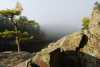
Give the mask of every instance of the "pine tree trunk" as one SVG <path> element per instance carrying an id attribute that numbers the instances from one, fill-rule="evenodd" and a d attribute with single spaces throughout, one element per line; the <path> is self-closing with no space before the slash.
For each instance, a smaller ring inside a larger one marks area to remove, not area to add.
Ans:
<path id="1" fill-rule="evenodd" d="M 20 53 L 20 46 L 19 41 L 17 35 L 16 37 L 16 41 L 17 49 L 18 53 Z"/>
<path id="2" fill-rule="evenodd" d="M 19 54 L 20 52 L 20 46 L 18 37 L 17 24 L 14 20 L 14 16 L 11 17 L 11 22 L 14 23 L 14 29 L 16 33 L 16 40 L 17 50 Z"/>

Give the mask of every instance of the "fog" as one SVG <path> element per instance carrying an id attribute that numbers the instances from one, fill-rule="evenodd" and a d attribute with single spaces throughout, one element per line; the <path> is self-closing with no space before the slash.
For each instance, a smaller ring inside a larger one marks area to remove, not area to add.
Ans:
<path id="1" fill-rule="evenodd" d="M 45 32 L 45 33 L 48 37 L 49 38 L 59 38 L 63 36 L 71 33 L 76 31 L 80 31 L 80 30 L 82 27 L 82 23 L 81 21 L 83 17 L 91 16 L 90 15 L 95 2 L 100 0 L 20 0 L 18 1 L 22 4 L 24 11 L 23 9 L 23 13 L 22 15 L 26 16 L 31 19 L 33 19 L 40 24 L 41 30 Z M 16 4 L 17 0 L 1 0 L 0 3 L 0 9 L 9 8 L 14 8 L 15 4 Z"/>

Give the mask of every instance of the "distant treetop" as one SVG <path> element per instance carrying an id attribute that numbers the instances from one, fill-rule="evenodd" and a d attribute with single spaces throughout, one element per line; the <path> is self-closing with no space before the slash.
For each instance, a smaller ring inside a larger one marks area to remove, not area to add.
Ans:
<path id="1" fill-rule="evenodd" d="M 22 5 L 20 4 L 22 3 L 17 2 L 16 5 L 15 11 L 16 9 L 16 11 L 20 11 L 20 13 L 23 9 Z"/>

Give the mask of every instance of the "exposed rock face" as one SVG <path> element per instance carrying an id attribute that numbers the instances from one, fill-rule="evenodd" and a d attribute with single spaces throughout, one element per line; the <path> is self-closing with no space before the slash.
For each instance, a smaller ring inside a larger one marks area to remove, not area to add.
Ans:
<path id="1" fill-rule="evenodd" d="M 31 62 L 29 63 L 33 63 L 36 64 L 40 67 L 100 67 L 100 38 L 99 40 L 100 36 L 100 11 L 96 9 L 95 9 L 92 14 L 92 17 L 90 19 L 90 23 L 88 31 L 86 30 L 84 34 L 86 36 L 85 38 L 81 32 L 77 32 L 72 34 L 68 36 L 66 36 L 62 38 L 56 42 L 55 43 L 51 43 L 48 47 L 43 49 L 39 52 L 37 52 L 37 54 L 33 57 Z M 28 67 L 32 67 L 32 65 L 28 64 Z M 85 44 L 84 41 L 87 41 Z"/>

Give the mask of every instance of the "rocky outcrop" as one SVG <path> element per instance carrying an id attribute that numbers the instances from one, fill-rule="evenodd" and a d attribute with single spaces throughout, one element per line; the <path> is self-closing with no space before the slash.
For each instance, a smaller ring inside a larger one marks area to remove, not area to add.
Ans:
<path id="1" fill-rule="evenodd" d="M 49 46 L 43 49 L 39 52 L 38 51 L 34 57 L 33 57 L 31 61 L 28 65 L 28 67 L 32 67 L 31 63 L 32 64 L 33 63 L 38 66 L 35 67 L 99 67 L 100 65 L 100 48 L 99 50 L 100 46 L 100 10 L 96 9 L 94 11 L 93 9 L 92 15 L 90 19 L 89 29 L 88 30 L 84 30 L 84 34 L 83 32 L 77 32 L 72 34 L 68 36 L 65 36 L 57 41 L 58 42 L 52 43 L 50 43 Z"/>
<path id="2" fill-rule="evenodd" d="M 32 57 L 32 54 L 28 52 L 23 52 L 25 51 L 19 52 L 21 53 L 11 51 L 8 51 L 4 52 L 0 52 L 0 67 L 19 67 L 17 66 L 21 67 L 25 67 L 25 65 L 26 64 L 27 66 L 27 64 L 26 62 L 25 64 L 26 60 Z M 18 66 L 20 65 L 24 65 L 24 66 Z"/>

